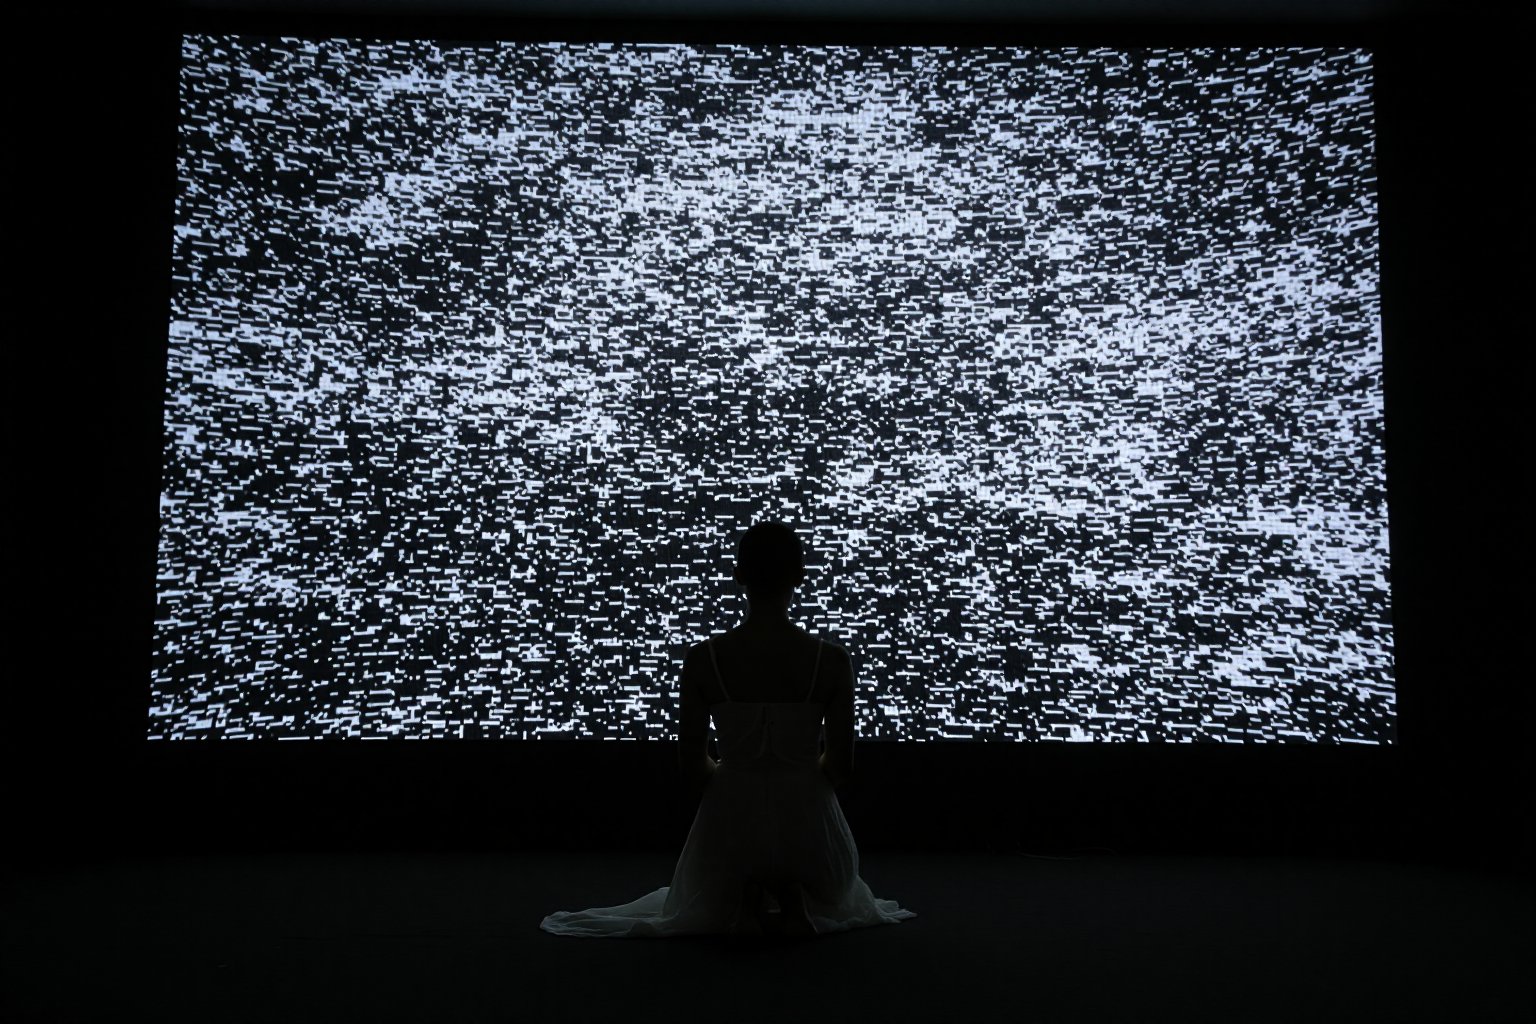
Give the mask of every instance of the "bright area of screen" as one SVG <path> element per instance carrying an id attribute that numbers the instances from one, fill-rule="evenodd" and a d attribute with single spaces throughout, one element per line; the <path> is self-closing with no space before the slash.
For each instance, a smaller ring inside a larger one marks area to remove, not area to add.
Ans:
<path id="1" fill-rule="evenodd" d="M 811 632 L 848 647 L 856 668 L 861 738 L 1391 743 L 1394 723 L 1370 55 L 1361 51 L 1306 49 L 1151 51 L 303 41 L 196 36 L 184 38 L 150 737 L 672 738 L 681 658 L 690 644 L 737 624 L 744 607 L 730 578 L 734 542 L 751 521 L 782 518 L 802 531 L 811 567 L 791 614 Z"/>

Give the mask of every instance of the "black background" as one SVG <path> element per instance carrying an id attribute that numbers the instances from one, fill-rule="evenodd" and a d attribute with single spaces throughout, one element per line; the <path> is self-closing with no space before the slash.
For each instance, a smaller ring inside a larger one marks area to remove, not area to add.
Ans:
<path id="1" fill-rule="evenodd" d="M 1309 852 L 1516 866 L 1532 853 L 1527 788 L 1531 704 L 1523 653 L 1528 612 L 1526 337 L 1529 167 L 1517 159 L 1529 120 L 1513 23 L 1471 5 L 1363 5 L 1328 23 L 1198 21 L 1206 6 L 1155 24 L 998 18 L 993 8 L 966 22 L 534 21 L 481 14 L 456 18 L 163 8 L 106 14 L 73 7 L 13 29 L 26 63 L 14 86 L 10 130 L 13 279 L 8 340 L 11 619 L 5 736 L 11 769 L 12 856 L 50 860 L 148 852 L 336 848 L 680 848 L 697 795 L 678 782 L 671 745 L 633 743 L 147 743 L 143 738 L 151 649 L 165 325 L 168 305 L 178 33 L 184 30 L 460 39 L 495 37 L 1146 45 L 1359 44 L 1376 49 L 1388 466 L 1400 743 L 1388 748 L 997 744 L 860 745 L 858 775 L 840 796 L 861 848 Z"/>

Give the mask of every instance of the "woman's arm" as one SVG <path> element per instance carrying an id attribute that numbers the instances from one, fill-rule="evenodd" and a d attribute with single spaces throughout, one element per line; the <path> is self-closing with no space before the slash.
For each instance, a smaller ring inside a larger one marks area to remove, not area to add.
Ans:
<path id="1" fill-rule="evenodd" d="M 819 761 L 822 771 L 834 786 L 846 781 L 853 773 L 854 723 L 854 682 L 851 661 L 846 651 L 840 647 L 833 647 L 831 655 L 824 660 L 824 670 L 828 671 L 825 717 L 826 748 Z"/>
<path id="2" fill-rule="evenodd" d="M 709 714 L 703 687 L 706 655 L 702 644 L 691 648 L 685 659 L 680 687 L 679 767 L 685 779 L 692 785 L 700 785 L 708 781 L 717 764 L 707 753 Z"/>

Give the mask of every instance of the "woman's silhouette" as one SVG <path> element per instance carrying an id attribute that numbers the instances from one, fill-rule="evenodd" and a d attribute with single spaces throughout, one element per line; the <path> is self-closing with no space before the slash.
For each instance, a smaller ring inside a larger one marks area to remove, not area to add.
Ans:
<path id="1" fill-rule="evenodd" d="M 892 901 L 876 899 L 858 874 L 858 852 L 833 788 L 852 773 L 854 740 L 853 675 L 846 650 L 813 637 L 789 621 L 788 606 L 793 588 L 804 580 L 803 548 L 797 535 L 784 523 L 768 522 L 752 526 L 740 540 L 734 577 L 747 594 L 749 613 L 741 626 L 691 647 L 685 659 L 682 678 L 679 760 L 686 776 L 703 782 L 705 792 L 670 884 L 626 905 L 551 914 L 540 926 L 553 933 L 593 937 L 628 937 L 712 933 L 808 936 L 915 917 Z M 707 728 L 713 717 L 721 759 L 717 764 L 707 753 Z M 824 723 L 826 750 L 818 753 Z"/>

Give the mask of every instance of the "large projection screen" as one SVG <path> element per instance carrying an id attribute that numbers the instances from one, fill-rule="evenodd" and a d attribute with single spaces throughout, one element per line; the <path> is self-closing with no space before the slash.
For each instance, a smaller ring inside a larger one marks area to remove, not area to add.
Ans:
<path id="1" fill-rule="evenodd" d="M 782 518 L 806 538 L 810 571 L 790 614 L 854 656 L 861 739 L 1391 744 L 1394 721 L 1371 63 L 1366 50 L 1293 48 L 1153 50 L 299 40 L 198 35 L 183 37 L 154 654 L 147 728 L 149 738 L 671 738 L 681 657 L 688 645 L 738 623 L 744 605 L 730 579 L 734 542 L 751 521 Z"/>

